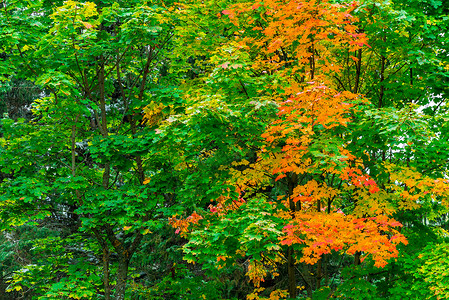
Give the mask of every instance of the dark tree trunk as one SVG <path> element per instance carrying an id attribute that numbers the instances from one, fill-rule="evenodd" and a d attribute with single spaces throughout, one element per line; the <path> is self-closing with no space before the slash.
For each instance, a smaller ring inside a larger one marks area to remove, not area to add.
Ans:
<path id="1" fill-rule="evenodd" d="M 288 289 L 289 297 L 292 298 L 296 298 L 297 294 L 297 287 L 295 270 L 294 257 L 294 251 L 292 247 L 289 247 L 288 250 Z"/>
<path id="2" fill-rule="evenodd" d="M 116 291 L 114 299 L 117 300 L 124 300 L 125 298 L 126 287 L 127 277 L 128 273 L 129 259 L 126 254 L 128 254 L 126 252 L 121 255 L 119 262 L 117 278 Z"/>

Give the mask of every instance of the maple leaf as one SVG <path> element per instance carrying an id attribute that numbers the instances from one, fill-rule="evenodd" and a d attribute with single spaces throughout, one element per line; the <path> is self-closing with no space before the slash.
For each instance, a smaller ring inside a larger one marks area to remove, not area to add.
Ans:
<path id="1" fill-rule="evenodd" d="M 224 15 L 228 15 L 230 19 L 232 19 L 236 16 L 235 15 L 234 11 L 230 10 L 223 10 L 222 13 Z"/>
<path id="2" fill-rule="evenodd" d="M 85 27 L 87 29 L 93 28 L 93 25 L 88 22 L 82 22 L 82 23 Z"/>

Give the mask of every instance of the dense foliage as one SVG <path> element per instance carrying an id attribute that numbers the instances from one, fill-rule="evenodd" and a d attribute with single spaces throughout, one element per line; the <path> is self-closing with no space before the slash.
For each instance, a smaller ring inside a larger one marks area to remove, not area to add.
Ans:
<path id="1" fill-rule="evenodd" d="M 345 1 L 315 0 L 297 1 L 193 0 L 179 1 L 38 1 L 3 0 L 0 9 L 0 111 L 3 115 L 0 125 L 0 299 L 449 299 L 449 171 L 449 3 L 437 0 Z"/>

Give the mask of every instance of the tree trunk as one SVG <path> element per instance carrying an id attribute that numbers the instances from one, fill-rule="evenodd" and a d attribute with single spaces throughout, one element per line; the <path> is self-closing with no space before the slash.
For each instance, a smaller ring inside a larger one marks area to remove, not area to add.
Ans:
<path id="1" fill-rule="evenodd" d="M 105 296 L 105 300 L 110 300 L 111 290 L 111 288 L 109 280 L 109 260 L 110 258 L 108 249 L 104 248 L 103 251 L 103 279 Z"/>
<path id="2" fill-rule="evenodd" d="M 129 259 L 126 254 L 127 253 L 123 253 L 120 258 L 118 267 L 117 282 L 116 287 L 115 300 L 124 300 L 125 298 L 126 286 L 128 269 L 129 263 Z"/>
<path id="3" fill-rule="evenodd" d="M 354 265 L 358 266 L 359 265 L 361 264 L 361 252 L 359 251 L 357 251 L 354 256 Z"/>
<path id="4" fill-rule="evenodd" d="M 290 298 L 296 298 L 297 294 L 297 288 L 295 264 L 294 251 L 292 247 L 293 246 L 289 246 L 287 254 L 288 266 L 288 292 Z M 290 212 L 292 219 L 296 218 L 295 217 L 295 213 L 297 209 L 297 203 L 294 203 L 292 197 L 294 188 L 297 184 L 298 179 L 296 173 L 291 173 L 288 177 L 288 188 Z"/>
<path id="5" fill-rule="evenodd" d="M 357 50 L 357 58 L 358 60 L 356 66 L 356 72 L 355 83 L 353 91 L 353 93 L 357 94 L 359 90 L 361 74 L 362 55 L 362 50 L 361 48 Z"/>
<path id="6" fill-rule="evenodd" d="M 292 298 L 296 298 L 297 294 L 296 277 L 295 271 L 294 256 L 294 251 L 292 247 L 289 247 L 288 250 L 288 289 L 289 297 Z"/>

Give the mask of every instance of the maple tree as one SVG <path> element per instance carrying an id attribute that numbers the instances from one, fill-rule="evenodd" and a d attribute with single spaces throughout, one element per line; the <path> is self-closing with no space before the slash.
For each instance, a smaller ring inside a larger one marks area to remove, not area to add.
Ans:
<path id="1" fill-rule="evenodd" d="M 161 6 L 131 1 L 120 3 L 103 1 L 89 2 L 69 1 L 50 3 L 43 1 L 3 1 L 1 13 L 1 50 L 7 55 L 1 63 L 2 80 L 18 78 L 32 82 L 44 91 L 33 103 L 31 120 L 2 118 L 1 159 L 0 164 L 4 177 L 2 181 L 1 210 L 2 230 L 13 230 L 22 226 L 49 226 L 50 237 L 38 237 L 32 242 L 34 247 L 28 250 L 31 255 L 28 266 L 16 270 L 7 289 L 20 297 L 77 299 L 104 297 L 124 300 L 130 271 L 129 265 L 146 234 L 161 226 L 159 220 L 165 220 L 157 204 L 169 202 L 168 190 L 145 181 L 149 169 L 155 169 L 160 157 L 152 156 L 145 149 L 152 137 L 146 134 L 150 127 L 143 126 L 142 112 L 151 97 L 158 98 L 162 89 L 169 85 L 168 81 L 159 83 L 155 93 L 149 91 L 161 75 L 161 51 L 167 48 L 171 36 L 168 23 L 164 18 L 165 9 Z M 176 101 L 175 97 L 166 97 L 164 103 Z"/>
<path id="2" fill-rule="evenodd" d="M 404 167 L 401 155 L 394 152 L 399 161 L 387 163 L 385 153 L 392 148 L 391 142 L 382 148 L 373 149 L 374 153 L 381 151 L 380 161 L 370 157 L 370 150 L 358 139 L 377 140 L 366 128 L 364 118 L 383 114 L 381 121 L 385 123 L 396 109 L 382 110 L 392 98 L 384 84 L 396 80 L 387 76 L 386 57 L 381 55 L 381 65 L 378 98 L 367 99 L 359 92 L 373 87 L 368 77 L 362 77 L 362 63 L 378 50 L 372 46 L 385 48 L 384 44 L 371 44 L 366 33 L 371 25 L 378 30 L 382 25 L 367 18 L 366 13 L 378 17 L 368 3 L 332 4 L 326 1 L 265 1 L 261 3 L 238 3 L 223 10 L 221 14 L 229 17 L 228 25 L 234 32 L 234 36 L 224 43 L 233 55 L 225 63 L 215 64 L 218 69 L 236 69 L 241 73 L 250 68 L 254 77 L 264 81 L 270 77 L 264 91 L 260 90 L 253 94 L 245 93 L 249 97 L 268 99 L 278 105 L 277 117 L 271 121 L 262 136 L 265 140 L 251 162 L 243 158 L 232 164 L 235 168 L 228 168 L 231 178 L 225 182 L 233 184 L 240 196 L 237 207 L 227 200 L 200 215 L 196 213 L 185 220 L 172 219 L 173 226 L 184 232 L 191 227 L 190 242 L 185 246 L 186 260 L 207 263 L 215 256 L 217 268 L 223 268 L 227 261 L 235 262 L 236 257 L 249 257 L 250 263 L 247 274 L 257 287 L 271 273 L 274 278 L 278 273 L 277 265 L 287 264 L 289 281 L 287 286 L 290 297 L 297 296 L 297 262 L 305 263 L 299 273 L 309 297 L 322 290 L 322 282 L 329 283 L 328 273 L 329 255 L 336 252 L 354 255 L 354 264 L 358 265 L 367 257 L 373 260 L 375 267 L 384 267 L 391 258 L 398 257 L 398 246 L 408 242 L 400 230 L 403 225 L 391 217 L 399 212 L 420 207 L 437 198 L 446 207 L 448 179 L 429 176 L 410 167 L 410 159 Z M 406 105 L 396 112 L 402 123 L 398 125 L 388 124 L 387 132 L 404 128 L 414 136 L 429 134 L 413 105 Z M 252 79 L 241 82 L 245 90 L 252 88 Z M 385 8 L 370 3 L 381 12 Z M 402 95 L 401 104 L 409 96 Z M 357 14 L 366 18 L 361 22 Z M 396 76 L 398 67 L 392 67 Z M 207 245 L 206 249 L 199 248 L 199 245 Z M 252 298 L 262 290 L 258 289 Z"/>

